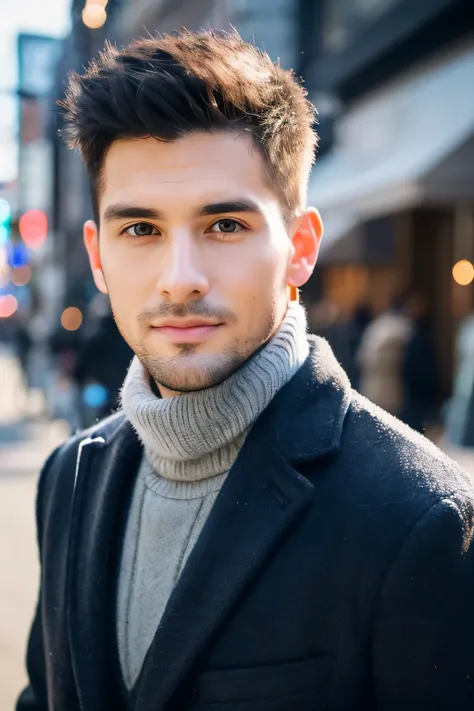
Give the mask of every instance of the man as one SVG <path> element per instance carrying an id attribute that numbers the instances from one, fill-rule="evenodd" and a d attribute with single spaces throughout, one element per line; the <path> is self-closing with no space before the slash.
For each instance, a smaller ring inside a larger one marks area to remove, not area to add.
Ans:
<path id="1" fill-rule="evenodd" d="M 315 266 L 322 229 L 317 211 L 303 207 L 315 141 L 311 107 L 295 78 L 235 35 L 188 34 L 140 41 L 121 51 L 109 47 L 81 78 L 73 75 L 63 107 L 69 144 L 80 149 L 89 171 L 95 203 L 95 221 L 85 224 L 85 240 L 96 285 L 109 296 L 118 327 L 135 353 L 122 393 L 123 412 L 74 437 L 49 458 L 40 477 L 37 512 L 42 568 L 40 599 L 28 646 L 29 685 L 18 702 L 19 711 L 98 711 L 109 710 L 175 711 L 456 710 L 472 709 L 474 698 L 474 562 L 471 548 L 473 487 L 467 477 L 432 445 L 354 393 L 324 340 L 306 338 L 305 315 L 296 290 L 308 280 Z"/>

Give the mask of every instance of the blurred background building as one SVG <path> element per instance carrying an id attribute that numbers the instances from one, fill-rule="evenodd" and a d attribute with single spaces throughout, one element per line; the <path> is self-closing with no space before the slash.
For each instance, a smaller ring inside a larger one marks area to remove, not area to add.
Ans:
<path id="1" fill-rule="evenodd" d="M 431 419 L 452 394 L 459 367 L 456 345 L 461 322 L 474 310 L 474 19 L 471 0 L 107 0 L 70 0 L 70 34 L 61 40 L 23 34 L 19 39 L 19 156 L 15 198 L 10 200 L 10 229 L 16 252 L 3 260 L 26 277 L 33 271 L 27 299 L 21 288 L 4 283 L 0 308 L 7 315 L 17 302 L 18 312 L 28 310 L 28 319 L 56 353 L 73 352 L 78 349 L 95 292 L 81 239 L 83 221 L 91 215 L 88 181 L 79 156 L 66 148 L 58 138 L 60 127 L 53 103 L 62 96 L 68 71 L 79 71 L 100 50 L 106 39 L 121 44 L 149 32 L 171 32 L 178 28 L 236 27 L 243 37 L 264 48 L 276 60 L 302 77 L 318 112 L 319 150 L 310 185 L 309 202 L 320 210 L 326 228 L 316 275 L 303 291 L 313 329 L 327 336 L 357 386 L 361 383 L 363 365 L 357 355 L 366 323 L 395 306 L 415 302 L 430 342 L 436 372 Z M 19 219 L 30 220 L 38 232 L 43 213 L 47 218 L 47 240 L 39 235 L 25 255 L 25 239 L 15 235 Z M 352 341 L 347 343 L 348 323 L 352 329 Z M 467 366 L 461 390 L 466 390 Z"/>

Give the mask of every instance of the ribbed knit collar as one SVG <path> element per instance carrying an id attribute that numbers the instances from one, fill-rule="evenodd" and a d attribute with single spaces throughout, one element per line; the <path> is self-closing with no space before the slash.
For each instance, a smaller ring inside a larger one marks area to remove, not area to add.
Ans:
<path id="1" fill-rule="evenodd" d="M 291 303 L 282 323 L 273 338 L 230 377 L 215 387 L 161 399 L 154 394 L 150 385 L 150 377 L 137 356 L 133 359 L 122 390 L 122 404 L 125 414 L 136 430 L 143 443 L 148 461 L 156 472 L 167 479 L 179 482 L 195 482 L 227 472 L 234 462 L 251 426 L 277 393 L 293 376 L 308 356 L 309 348 L 306 336 L 306 316 L 302 305 Z"/>

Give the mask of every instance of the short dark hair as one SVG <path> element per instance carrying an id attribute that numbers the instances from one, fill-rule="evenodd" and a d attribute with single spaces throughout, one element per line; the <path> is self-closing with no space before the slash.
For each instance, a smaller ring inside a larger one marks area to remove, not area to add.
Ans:
<path id="1" fill-rule="evenodd" d="M 177 34 L 137 40 L 121 50 L 107 43 L 103 51 L 89 65 L 83 75 L 72 73 L 69 78 L 65 100 L 58 102 L 65 121 L 63 133 L 69 146 L 81 152 L 89 174 L 95 216 L 98 220 L 98 201 L 102 186 L 102 167 L 108 149 L 116 139 L 154 136 L 157 140 L 172 141 L 192 132 L 236 131 L 249 133 L 263 154 L 272 183 L 279 197 L 285 214 L 290 214 L 304 202 L 307 185 L 317 143 L 314 109 L 306 97 L 306 92 L 291 71 L 284 70 L 265 53 L 242 39 L 235 30 L 229 33 L 216 31 L 192 33 L 185 30 Z"/>

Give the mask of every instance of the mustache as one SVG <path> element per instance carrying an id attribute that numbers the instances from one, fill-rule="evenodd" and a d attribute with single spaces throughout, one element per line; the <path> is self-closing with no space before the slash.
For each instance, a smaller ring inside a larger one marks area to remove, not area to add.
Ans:
<path id="1" fill-rule="evenodd" d="M 182 318 L 197 317 L 225 322 L 235 322 L 236 318 L 231 310 L 223 308 L 215 308 L 202 301 L 197 301 L 186 304 L 164 303 L 155 307 L 144 310 L 139 314 L 138 318 L 139 324 L 146 325 L 153 320 L 171 318 Z"/>

